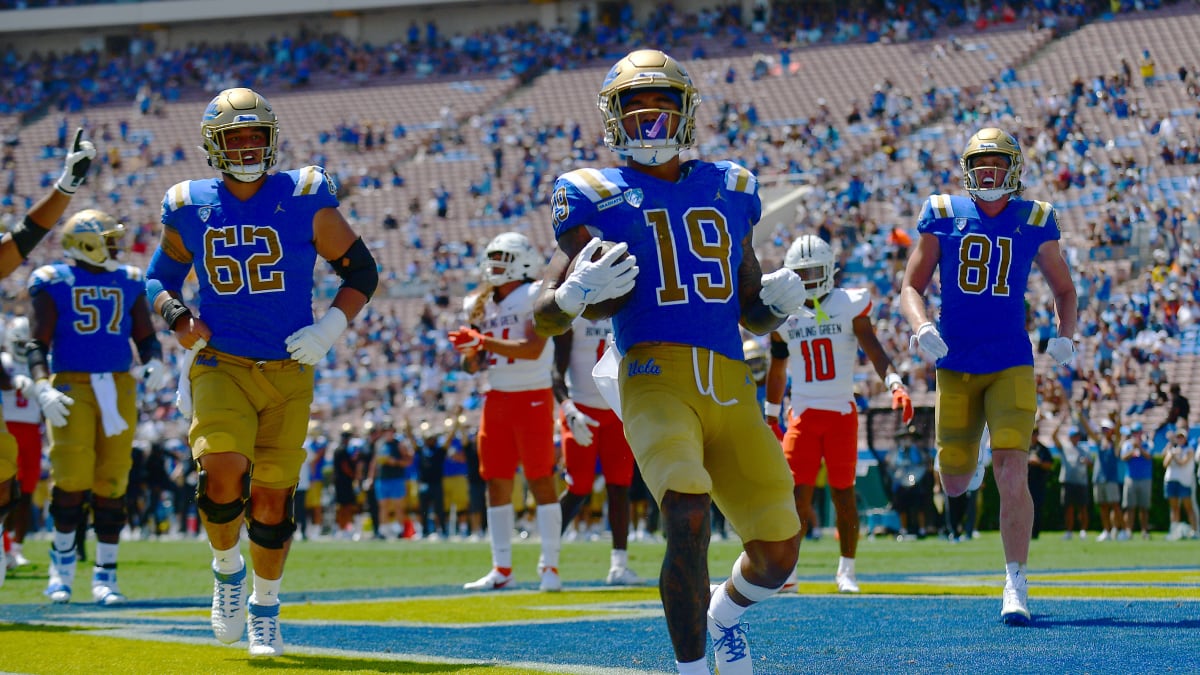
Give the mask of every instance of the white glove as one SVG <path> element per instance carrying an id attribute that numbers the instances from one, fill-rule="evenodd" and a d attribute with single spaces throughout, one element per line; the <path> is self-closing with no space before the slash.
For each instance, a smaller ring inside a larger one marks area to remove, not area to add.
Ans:
<path id="1" fill-rule="evenodd" d="M 69 195 L 73 195 L 86 178 L 91 162 L 96 156 L 96 148 L 91 141 L 82 140 L 83 128 L 77 128 L 70 150 L 65 158 L 63 172 L 56 184 L 58 190 Z"/>
<path id="2" fill-rule="evenodd" d="M 564 413 L 567 423 L 576 442 L 583 446 L 591 446 L 594 436 L 591 428 L 599 425 L 598 421 L 580 411 L 572 400 L 568 399 L 561 402 L 561 407 Z"/>
<path id="3" fill-rule="evenodd" d="M 299 329 L 288 337 L 285 342 L 288 350 L 294 360 L 309 366 L 316 365 L 324 357 L 338 337 L 347 328 L 348 322 L 343 312 L 336 307 L 332 307 L 317 323 Z"/>
<path id="4" fill-rule="evenodd" d="M 69 406 L 74 405 L 74 400 L 70 397 L 54 388 L 49 381 L 44 379 L 36 381 L 33 390 L 45 418 L 52 426 L 59 427 L 65 426 L 70 412 Z"/>
<path id="5" fill-rule="evenodd" d="M 910 348 L 912 342 L 916 342 L 920 349 L 935 361 L 940 359 L 946 356 L 948 352 L 948 347 L 936 327 L 932 322 L 924 322 L 918 329 L 916 334 L 910 340 Z"/>
<path id="6" fill-rule="evenodd" d="M 803 280 L 793 270 L 786 268 L 782 268 L 761 277 L 760 299 L 776 316 L 785 318 L 798 312 L 808 300 L 809 294 Z"/>
<path id="7" fill-rule="evenodd" d="M 594 263 L 592 257 L 603 242 L 598 238 L 592 238 L 579 253 L 573 269 L 564 281 L 555 291 L 555 299 L 559 307 L 568 315 L 577 316 L 585 306 L 608 300 L 622 297 L 633 288 L 639 269 L 636 264 L 636 257 L 631 254 L 618 262 L 619 257 L 627 253 L 628 245 L 623 242 L 615 245 Z"/>
<path id="8" fill-rule="evenodd" d="M 21 374 L 17 374 L 13 376 L 11 380 L 14 390 L 18 391 L 27 399 L 33 395 L 32 389 L 34 384 L 33 380 L 28 376 Z"/>
<path id="9" fill-rule="evenodd" d="M 1074 341 L 1066 337 L 1054 337 L 1049 340 L 1046 351 L 1060 366 L 1066 366 L 1071 364 L 1074 360 L 1076 352 Z"/>
<path id="10" fill-rule="evenodd" d="M 160 390 L 167 384 L 168 377 L 168 373 L 162 361 L 156 358 L 152 358 L 145 364 L 141 366 L 140 377 L 143 381 L 147 392 L 154 392 Z"/>

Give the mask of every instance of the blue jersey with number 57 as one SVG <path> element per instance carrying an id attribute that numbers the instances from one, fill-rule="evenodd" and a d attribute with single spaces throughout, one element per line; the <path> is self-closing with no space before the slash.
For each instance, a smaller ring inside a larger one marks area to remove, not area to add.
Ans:
<path id="1" fill-rule="evenodd" d="M 90 271 L 79 266 L 57 263 L 36 268 L 27 283 L 30 296 L 47 293 L 55 306 L 56 318 L 50 350 L 50 368 L 53 373 L 66 372 L 107 373 L 128 371 L 132 363 L 130 341 L 132 330 L 132 312 L 135 302 L 145 294 L 145 283 L 141 270 L 133 266 L 120 266 L 111 271 Z"/>
<path id="2" fill-rule="evenodd" d="M 243 202 L 230 193 L 220 178 L 180 182 L 168 190 L 162 204 L 162 225 L 177 230 L 192 257 L 198 283 L 200 316 L 214 333 L 209 343 L 219 351 L 257 360 L 289 359 L 284 340 L 292 333 L 313 322 L 312 301 L 316 255 L 312 222 L 318 210 L 338 206 L 335 183 L 317 165 L 268 175 L 255 195 Z"/>
<path id="3" fill-rule="evenodd" d="M 576 227 L 585 226 L 600 239 L 628 243 L 630 253 L 636 256 L 639 272 L 632 297 L 613 317 L 615 341 L 623 354 L 637 343 L 659 341 L 704 347 L 736 360 L 744 360 L 738 324 L 741 313 L 737 272 L 743 255 L 743 242 L 762 214 L 757 181 L 752 172 L 728 160 L 714 163 L 694 160 L 682 164 L 682 178 L 671 184 L 630 168 L 580 169 L 561 175 L 556 182 L 553 203 L 555 238 Z"/>
<path id="4" fill-rule="evenodd" d="M 1026 326 L 1025 296 L 1029 274 L 1039 249 L 1044 242 L 1060 240 L 1059 226 L 1052 206 L 1045 202 L 1013 198 L 996 217 L 991 218 L 980 212 L 971 197 L 940 194 L 926 200 L 918 220 L 918 232 L 936 235 L 940 243 L 940 272 L 941 306 L 938 328 L 950 352 L 937 363 L 938 367 L 966 373 L 990 373 L 1021 365 L 1034 365 L 1033 352 Z"/>

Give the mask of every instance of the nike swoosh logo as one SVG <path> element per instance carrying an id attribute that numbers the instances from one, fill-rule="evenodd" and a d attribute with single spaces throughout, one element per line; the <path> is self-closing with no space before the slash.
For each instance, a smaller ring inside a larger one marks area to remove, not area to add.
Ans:
<path id="1" fill-rule="evenodd" d="M 534 407 L 542 405 L 544 403 L 541 401 L 535 401 L 530 403 Z"/>

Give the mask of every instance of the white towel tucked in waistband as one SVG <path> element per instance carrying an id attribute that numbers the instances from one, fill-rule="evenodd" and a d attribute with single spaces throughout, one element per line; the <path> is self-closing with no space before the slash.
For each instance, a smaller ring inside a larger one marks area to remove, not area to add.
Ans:
<path id="1" fill-rule="evenodd" d="M 181 415 L 189 420 L 192 416 L 192 404 L 190 380 L 190 373 L 191 367 L 199 351 L 207 344 L 203 341 L 198 341 L 197 345 L 186 352 L 180 363 L 180 367 L 176 400 L 176 406 Z"/>
<path id="2" fill-rule="evenodd" d="M 118 408 L 117 394 L 114 379 L 111 373 L 91 373 L 91 385 L 101 413 L 101 419 L 105 434 L 109 437 L 119 435 L 129 428 L 127 423 L 122 416 Z"/>

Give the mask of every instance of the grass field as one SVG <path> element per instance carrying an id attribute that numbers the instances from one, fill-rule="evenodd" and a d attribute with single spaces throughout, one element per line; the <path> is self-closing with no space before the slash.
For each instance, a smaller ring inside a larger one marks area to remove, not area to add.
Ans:
<path id="1" fill-rule="evenodd" d="M 98 609 L 89 602 L 86 565 L 81 566 L 74 605 L 49 606 L 44 597 L 48 542 L 32 541 L 25 548 L 34 565 L 11 574 L 0 594 L 0 671 L 38 673 L 271 672 L 534 673 L 665 672 L 672 664 L 655 583 L 663 545 L 631 542 L 631 566 L 648 580 L 646 587 L 608 590 L 599 583 L 608 569 L 608 542 L 565 543 L 560 567 L 567 590 L 558 595 L 535 593 L 537 545 L 519 541 L 513 550 L 518 590 L 479 595 L 460 592 L 461 584 L 485 573 L 491 560 L 487 543 L 299 541 L 293 548 L 283 586 L 283 625 L 289 653 L 271 662 L 249 660 L 243 643 L 228 648 L 217 644 L 206 626 L 211 584 L 208 545 L 198 541 L 125 542 L 121 548 L 120 581 L 132 603 L 119 610 Z M 817 606 L 863 615 L 905 596 L 918 596 L 935 608 L 981 607 L 990 623 L 998 609 L 1003 564 L 998 533 L 988 532 L 971 542 L 862 540 L 857 566 L 863 593 L 850 604 L 832 593 L 838 543 L 828 538 L 801 546 L 801 595 L 753 609 L 747 619 L 762 626 L 751 642 L 760 659 L 793 647 L 763 615 L 796 622 L 800 632 Z M 1135 541 L 1124 542 L 1064 541 L 1053 531 L 1033 543 L 1030 572 L 1032 608 L 1037 618 L 1040 599 L 1101 601 L 1123 598 L 1179 604 L 1195 618 L 1200 603 L 1200 542 Z M 734 542 L 713 542 L 709 566 L 714 579 L 724 579 L 741 546 Z M 756 672 L 810 672 L 767 660 Z M 530 644 L 514 651 L 496 641 L 515 635 Z M 33 651 L 8 648 L 20 644 L 43 646 Z M 847 672 L 860 670 L 849 663 L 833 668 Z M 863 629 L 852 616 L 846 630 Z M 635 641 L 625 632 L 636 625 Z"/>

